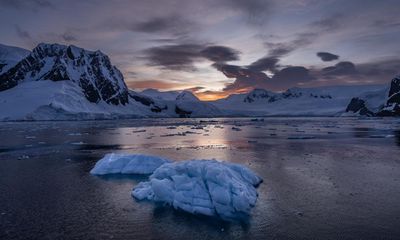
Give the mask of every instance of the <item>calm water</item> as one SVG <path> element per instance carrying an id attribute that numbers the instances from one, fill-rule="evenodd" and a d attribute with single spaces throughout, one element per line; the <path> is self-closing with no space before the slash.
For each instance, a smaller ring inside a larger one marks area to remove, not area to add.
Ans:
<path id="1" fill-rule="evenodd" d="M 7 239 L 306 239 L 400 239 L 400 120 L 391 119 L 307 118 L 266 118 L 263 122 L 249 119 L 195 119 L 191 120 L 173 119 L 78 122 L 52 122 L 0 123 L 0 239 Z M 256 172 L 265 180 L 258 189 L 259 195 L 257 205 L 253 208 L 251 217 L 248 222 L 228 223 L 205 217 L 191 215 L 152 203 L 135 201 L 130 195 L 132 188 L 147 177 L 132 176 L 100 178 L 88 174 L 96 161 L 108 152 L 123 152 L 159 155 L 176 160 L 214 158 L 244 164 Z M 241 129 L 236 132 L 232 127 Z"/>

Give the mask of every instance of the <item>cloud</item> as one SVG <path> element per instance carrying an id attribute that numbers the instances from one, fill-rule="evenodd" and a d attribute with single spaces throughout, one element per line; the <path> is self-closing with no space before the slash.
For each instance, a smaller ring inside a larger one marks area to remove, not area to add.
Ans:
<path id="1" fill-rule="evenodd" d="M 150 66 L 158 66 L 164 69 L 178 71 L 195 71 L 196 69 L 194 63 L 199 61 L 203 61 L 206 59 L 215 62 L 223 62 L 235 60 L 239 60 L 239 52 L 231 48 L 222 46 L 209 46 L 198 44 L 176 44 L 174 45 L 167 45 L 156 47 L 149 48 L 144 51 L 145 58 Z"/>
<path id="2" fill-rule="evenodd" d="M 307 68 L 300 66 L 292 66 L 284 68 L 276 73 L 272 78 L 272 80 L 274 84 L 274 88 L 278 88 L 283 90 L 289 86 L 294 86 L 308 82 L 315 79 L 310 73 L 310 72 Z"/>
<path id="3" fill-rule="evenodd" d="M 255 71 L 265 71 L 269 70 L 273 72 L 276 70 L 277 64 L 279 61 L 279 59 L 278 58 L 273 56 L 272 57 L 268 57 L 268 56 L 257 60 L 257 61 L 254 62 L 247 66 L 247 68 L 252 70 Z"/>
<path id="4" fill-rule="evenodd" d="M 322 70 L 323 75 L 330 76 L 336 76 L 351 75 L 358 74 L 358 72 L 354 63 L 347 61 L 343 62 L 340 62 L 333 66 L 324 68 Z"/>
<path id="5" fill-rule="evenodd" d="M 223 62 L 230 61 L 239 60 L 239 56 L 240 52 L 234 49 L 228 47 L 222 46 L 208 46 L 200 52 L 201 55 L 211 61 L 216 62 Z"/>
<path id="6" fill-rule="evenodd" d="M 318 52 L 317 55 L 322 61 L 326 62 L 333 61 L 339 59 L 339 56 L 328 52 Z"/>
<path id="7" fill-rule="evenodd" d="M 22 0 L 0 0 L 0 4 L 2 7 L 6 7 L 18 9 L 22 9 L 35 10 L 43 8 L 53 8 L 54 6 L 50 1 L 46 0 L 28 0 L 30 1 Z"/>
<path id="8" fill-rule="evenodd" d="M 328 17 L 312 22 L 308 26 L 308 30 L 307 31 L 295 34 L 292 38 L 292 40 L 288 40 L 284 41 L 281 40 L 277 42 L 265 41 L 264 44 L 269 51 L 268 56 L 281 57 L 287 55 L 292 52 L 300 48 L 302 48 L 312 44 L 322 35 L 331 33 L 341 27 L 339 20 L 340 15 L 334 15 L 329 17 Z"/>
<path id="9" fill-rule="evenodd" d="M 32 39 L 32 38 L 29 32 L 25 30 L 21 29 L 19 25 L 15 25 L 15 28 L 17 36 L 22 39 L 26 41 L 27 40 L 31 41 Z"/>
<path id="10" fill-rule="evenodd" d="M 155 80 L 149 79 L 151 80 L 130 81 L 127 82 L 127 84 L 128 88 L 133 89 L 146 89 L 150 88 L 167 90 L 181 87 L 183 87 L 186 85 L 177 83 L 167 81 L 159 80 Z"/>
<path id="11" fill-rule="evenodd" d="M 129 24 L 126 26 L 129 30 L 138 32 L 151 33 L 171 33 L 175 35 L 183 35 L 195 30 L 199 27 L 195 22 L 189 20 L 177 15 L 169 15 L 171 16 L 159 17 L 155 17 L 148 20 L 136 23 Z"/>
<path id="12" fill-rule="evenodd" d="M 185 89 L 183 90 L 189 91 L 193 93 L 197 93 L 205 89 L 206 88 L 199 86 L 195 86 L 197 87 L 193 87 Z"/>
<path id="13" fill-rule="evenodd" d="M 201 57 L 200 53 L 203 48 L 203 46 L 195 44 L 182 44 L 180 45 L 168 45 L 150 48 L 144 51 L 145 55 L 145 59 L 148 61 L 148 65 L 153 66 L 159 66 L 165 69 L 179 71 L 195 71 L 194 62 Z"/>

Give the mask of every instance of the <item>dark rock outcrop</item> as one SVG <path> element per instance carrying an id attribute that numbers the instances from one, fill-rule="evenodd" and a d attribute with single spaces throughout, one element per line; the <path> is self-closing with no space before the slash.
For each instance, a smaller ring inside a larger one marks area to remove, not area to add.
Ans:
<path id="1" fill-rule="evenodd" d="M 375 116 L 375 114 L 367 108 L 365 101 L 361 99 L 356 97 L 357 98 L 352 98 L 346 109 L 346 112 L 350 112 L 357 113 L 364 116 Z"/>
<path id="2" fill-rule="evenodd" d="M 186 111 L 182 109 L 177 106 L 175 106 L 175 113 L 179 115 L 180 118 L 186 118 L 191 117 L 189 116 L 193 113 L 190 111 Z"/>
<path id="3" fill-rule="evenodd" d="M 388 100 L 387 100 L 385 105 L 382 110 L 378 112 L 377 116 L 400 116 L 400 76 L 398 76 L 393 79 L 392 79 L 390 88 L 388 96 Z"/>

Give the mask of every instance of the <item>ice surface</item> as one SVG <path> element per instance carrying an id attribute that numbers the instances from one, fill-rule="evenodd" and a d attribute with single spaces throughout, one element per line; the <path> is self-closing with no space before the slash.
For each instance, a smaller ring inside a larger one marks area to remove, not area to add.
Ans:
<path id="1" fill-rule="evenodd" d="M 134 155 L 128 154 L 118 154 L 112 153 L 106 155 L 100 160 L 96 164 L 90 173 L 94 175 L 119 174 L 151 174 L 159 167 L 163 164 L 171 161 L 164 158 L 154 156 L 135 154 Z"/>
<path id="2" fill-rule="evenodd" d="M 151 201 L 167 203 L 175 208 L 194 214 L 200 214 L 210 216 L 218 216 L 224 219 L 235 219 L 238 217 L 249 214 L 251 208 L 255 205 L 258 195 L 255 187 L 262 182 L 262 179 L 246 167 L 236 164 L 211 160 L 190 160 L 164 164 L 156 169 L 147 182 L 142 182 L 137 185 L 131 193 L 136 199 L 141 200 L 147 199 Z"/>

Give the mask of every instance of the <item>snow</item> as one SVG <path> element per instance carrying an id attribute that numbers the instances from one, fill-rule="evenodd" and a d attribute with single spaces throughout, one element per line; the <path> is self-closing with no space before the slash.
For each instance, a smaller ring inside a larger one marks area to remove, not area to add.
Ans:
<path id="1" fill-rule="evenodd" d="M 0 92 L 0 120 L 72 120 L 95 119 L 111 119 L 121 117 L 142 117 L 151 113 L 145 106 L 133 101 L 124 106 L 116 106 L 108 104 L 102 101 L 98 103 L 90 103 L 85 97 L 81 89 L 71 81 L 28 81 L 20 83 L 18 86 L 8 90 Z"/>
<path id="2" fill-rule="evenodd" d="M 149 97 L 159 99 L 159 100 L 174 101 L 180 93 L 179 91 L 164 91 L 166 92 L 159 91 L 155 89 L 147 89 L 143 91 L 140 93 Z"/>
<path id="3" fill-rule="evenodd" d="M 0 74 L 5 72 L 9 69 L 16 65 L 17 63 L 28 55 L 29 55 L 30 51 L 21 48 L 9 46 L 1 44 L 0 45 Z M 5 65 L 2 68 L 1 65 Z"/>
<path id="4" fill-rule="evenodd" d="M 90 172 L 91 174 L 96 175 L 119 174 L 151 174 L 159 167 L 163 164 L 170 162 L 170 160 L 163 158 L 155 156 L 144 155 L 136 154 L 132 155 L 128 154 L 120 154 L 112 153 L 106 155 L 95 164 L 94 168 Z"/>
<path id="5" fill-rule="evenodd" d="M 139 183 L 131 193 L 137 200 L 148 200 L 158 202 L 162 202 L 184 211 L 194 214 L 200 214 L 210 216 L 217 216 L 225 220 L 234 219 L 250 214 L 251 208 L 255 206 L 258 194 L 256 188 L 263 180 L 249 169 L 241 165 L 213 160 L 189 160 L 165 164 L 161 166 L 149 177 L 149 181 Z"/>
<path id="6" fill-rule="evenodd" d="M 387 85 L 364 85 L 362 86 L 332 86 L 312 88 L 292 88 L 282 93 L 275 93 L 263 90 L 257 89 L 247 94 L 241 94 L 233 95 L 225 99 L 218 100 L 212 103 L 220 109 L 224 109 L 229 115 L 252 116 L 338 116 L 344 113 L 352 98 L 360 96 L 371 98 L 371 101 L 367 101 L 367 105 L 375 109 L 381 104 L 385 91 L 387 91 Z"/>

